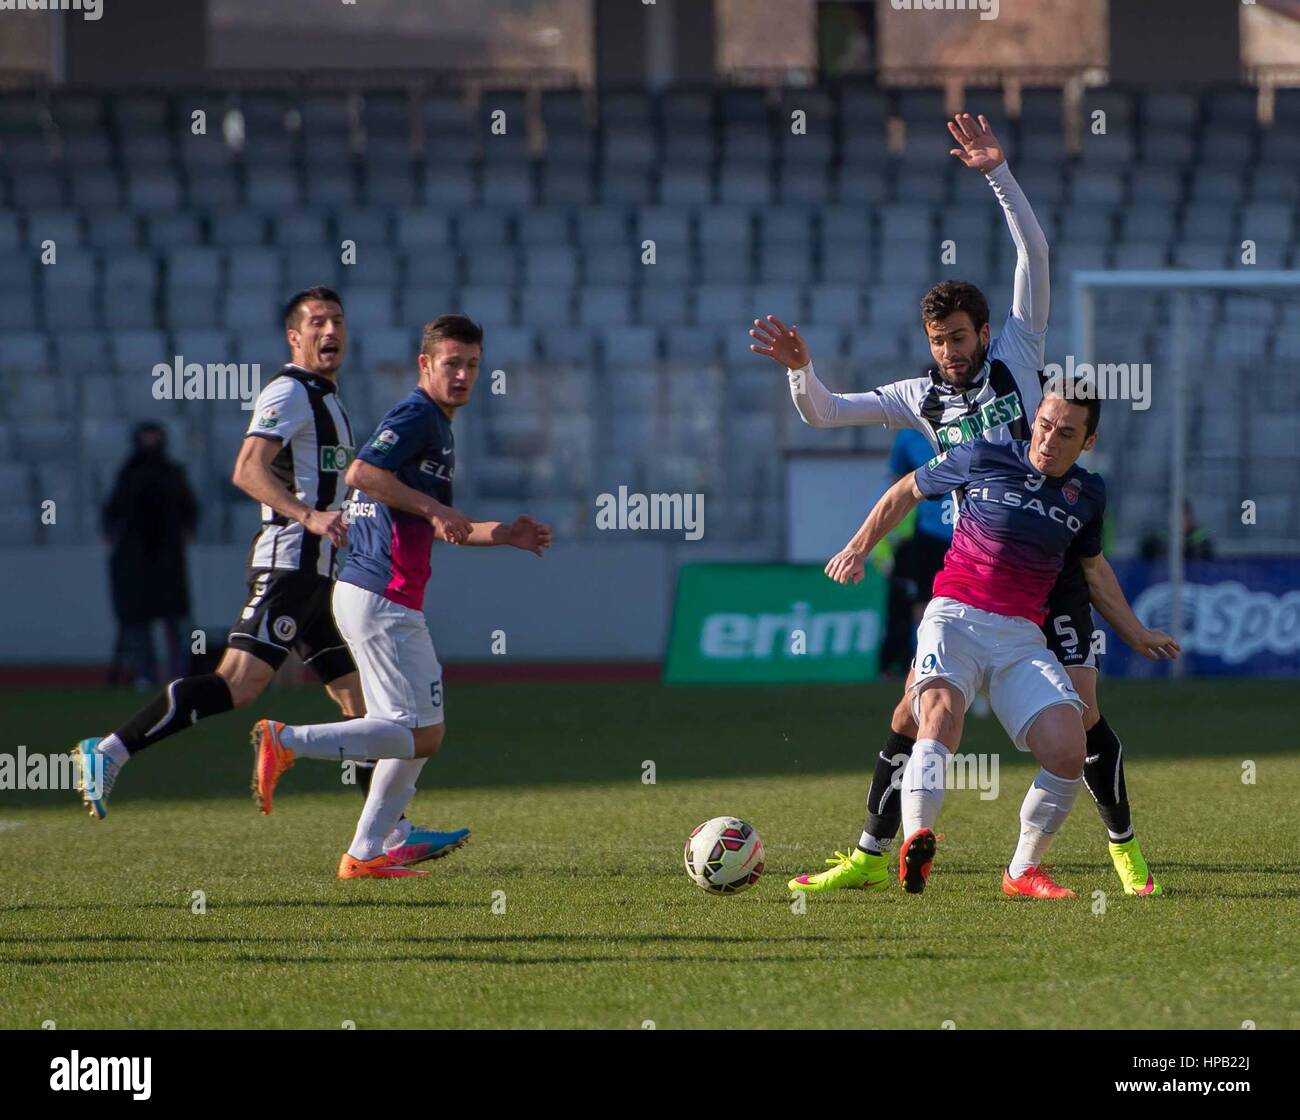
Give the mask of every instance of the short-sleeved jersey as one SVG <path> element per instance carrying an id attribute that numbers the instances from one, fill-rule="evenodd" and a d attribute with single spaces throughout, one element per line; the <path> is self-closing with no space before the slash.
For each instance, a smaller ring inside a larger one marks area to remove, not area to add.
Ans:
<path id="1" fill-rule="evenodd" d="M 246 435 L 279 441 L 283 445 L 270 464 L 271 473 L 286 490 L 312 509 L 326 511 L 341 510 L 347 487 L 342 479 L 353 454 L 353 437 L 350 422 L 332 380 L 294 365 L 287 365 L 260 391 Z M 271 570 L 312 572 L 330 578 L 334 574 L 335 550 L 328 538 L 307 532 L 302 525 L 263 505 L 261 509 L 262 524 L 251 544 L 248 562 L 251 572 Z"/>
<path id="2" fill-rule="evenodd" d="M 348 504 L 349 548 L 337 578 L 414 609 L 421 609 L 430 572 L 434 529 L 430 522 L 414 514 L 392 508 L 355 489 Z M 376 430 L 357 454 L 357 458 L 395 474 L 399 481 L 449 507 L 452 503 L 452 486 L 455 470 L 455 452 L 450 419 L 422 389 L 416 388 L 386 414 Z"/>
<path id="3" fill-rule="evenodd" d="M 1060 478 L 1041 473 L 1028 461 L 1029 441 L 998 443 L 980 440 L 951 449 L 940 459 L 915 471 L 916 488 L 928 498 L 956 489 L 964 494 L 944 566 L 934 581 L 934 595 L 948 597 L 992 613 L 1025 618 L 1041 625 L 1045 619 L 1047 599 L 1071 547 L 1083 558 L 1100 554 L 1106 488 L 1101 478 L 1075 464 Z"/>

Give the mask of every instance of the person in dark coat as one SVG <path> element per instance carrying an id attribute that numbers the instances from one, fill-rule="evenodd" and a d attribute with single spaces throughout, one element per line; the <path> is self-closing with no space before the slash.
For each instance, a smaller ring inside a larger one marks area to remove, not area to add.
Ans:
<path id="1" fill-rule="evenodd" d="M 199 508 L 182 466 L 166 458 L 166 433 L 158 423 L 140 423 L 133 433 L 133 450 L 121 468 L 103 512 L 102 527 L 111 548 L 110 577 L 114 608 L 119 624 L 118 648 L 114 660 L 114 676 L 124 668 L 138 687 L 148 687 L 159 680 L 150 625 L 157 619 L 163 622 L 168 680 L 184 673 L 188 655 L 190 604 L 185 548 L 194 535 Z"/>

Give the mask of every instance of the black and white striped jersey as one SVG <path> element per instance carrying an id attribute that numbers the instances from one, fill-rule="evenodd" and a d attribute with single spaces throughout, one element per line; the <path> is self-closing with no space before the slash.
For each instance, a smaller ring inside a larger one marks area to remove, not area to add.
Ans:
<path id="1" fill-rule="evenodd" d="M 332 381 L 295 365 L 286 365 L 259 394 L 246 435 L 277 440 L 283 445 L 271 463 L 272 473 L 298 500 L 319 511 L 341 510 L 347 489 L 343 477 L 353 453 L 353 437 L 350 422 Z M 261 505 L 262 524 L 252 542 L 248 561 L 250 572 L 273 570 L 311 572 L 332 578 L 335 568 L 335 550 L 328 538 L 307 532 L 301 524 Z"/>
<path id="2" fill-rule="evenodd" d="M 981 438 L 996 442 L 1029 438 L 1033 417 L 1041 400 L 1045 333 L 1032 333 L 1016 318 L 1009 315 L 1002 330 L 990 343 L 983 369 L 970 387 L 958 390 L 944 381 L 934 367 L 921 377 L 892 382 L 863 395 L 877 398 L 885 426 L 892 428 L 912 427 L 924 435 L 938 455 L 954 446 Z"/>

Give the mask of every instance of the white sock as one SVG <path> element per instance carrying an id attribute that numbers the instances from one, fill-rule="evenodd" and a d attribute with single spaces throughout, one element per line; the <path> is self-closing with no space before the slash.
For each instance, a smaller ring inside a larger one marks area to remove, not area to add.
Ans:
<path id="1" fill-rule="evenodd" d="M 1055 834 L 1060 830 L 1076 799 L 1081 783 L 1081 778 L 1065 779 L 1040 768 L 1023 801 L 1020 814 L 1022 824 L 1019 842 L 1009 867 L 1009 873 L 1012 878 L 1018 878 L 1031 868 L 1039 866 Z"/>
<path id="2" fill-rule="evenodd" d="M 901 791 L 901 812 L 905 839 L 921 828 L 933 828 L 943 803 L 946 765 L 950 755 L 945 746 L 936 739 L 918 739 L 904 770 Z"/>
<path id="3" fill-rule="evenodd" d="M 886 854 L 890 849 L 892 838 L 883 839 L 872 835 L 864 830 L 861 834 L 858 847 L 873 854 Z"/>
<path id="4" fill-rule="evenodd" d="M 404 845 L 413 828 L 413 824 L 408 818 L 400 818 L 397 825 L 386 836 L 383 843 L 383 847 L 386 852 Z"/>
<path id="5" fill-rule="evenodd" d="M 130 760 L 131 756 L 126 747 L 114 733 L 102 738 L 94 750 L 110 759 L 114 763 L 120 767 Z"/>
<path id="6" fill-rule="evenodd" d="M 370 860 L 382 853 L 386 837 L 392 832 L 414 795 L 418 776 L 425 763 L 425 758 L 403 759 L 382 759 L 376 766 L 371 784 L 348 854 L 359 860 Z"/>
<path id="7" fill-rule="evenodd" d="M 288 726 L 281 731 L 281 742 L 301 757 L 363 761 L 369 759 L 411 759 L 414 755 L 414 739 L 410 729 L 393 721 L 370 717 L 364 717 L 328 724 Z"/>

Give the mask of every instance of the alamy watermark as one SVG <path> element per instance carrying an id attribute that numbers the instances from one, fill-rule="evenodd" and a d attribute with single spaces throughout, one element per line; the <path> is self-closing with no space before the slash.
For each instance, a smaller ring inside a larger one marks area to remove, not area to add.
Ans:
<path id="1" fill-rule="evenodd" d="M 980 800 L 996 800 L 1000 792 L 1000 756 L 995 753 L 955 753 L 946 755 L 941 774 L 938 756 L 930 755 L 921 763 L 919 773 L 915 775 L 924 789 L 979 790 Z M 891 787 L 900 793 L 910 755 L 899 754 L 890 758 L 895 767 L 891 779 Z"/>
<path id="2" fill-rule="evenodd" d="M 890 0 L 892 8 L 897 11 L 977 11 L 981 20 L 994 20 L 998 18 L 1000 7 L 1000 0 Z"/>
<path id="3" fill-rule="evenodd" d="M 81 767 L 76 757 L 68 753 L 45 754 L 37 752 L 29 753 L 25 745 L 20 745 L 15 753 L 6 752 L 0 753 L 0 790 L 81 790 Z M 88 792 L 97 797 L 103 776 L 103 757 L 96 752 L 93 757 Z"/>
<path id="4" fill-rule="evenodd" d="M 22 11 L 81 12 L 84 20 L 97 22 L 103 15 L 103 0 L 0 0 L 0 12 L 9 11 Z"/>
<path id="5" fill-rule="evenodd" d="M 260 363 L 211 363 L 185 362 L 181 355 L 176 355 L 171 364 L 157 363 L 152 370 L 153 383 L 152 394 L 155 400 L 239 400 L 241 409 L 251 411 L 261 390 Z"/>
<path id="6" fill-rule="evenodd" d="M 704 530 L 704 494 L 663 493 L 645 494 L 629 491 L 627 486 L 619 486 L 617 495 L 606 492 L 596 497 L 596 528 L 604 530 L 672 530 L 683 532 L 684 539 L 694 541 L 702 538 Z"/>
<path id="7" fill-rule="evenodd" d="M 1043 391 L 1070 399 L 1129 400 L 1134 411 L 1144 411 L 1150 408 L 1151 369 L 1150 363 L 1076 363 L 1072 355 L 1067 355 L 1065 366 L 1052 362 L 1045 365 Z"/>

